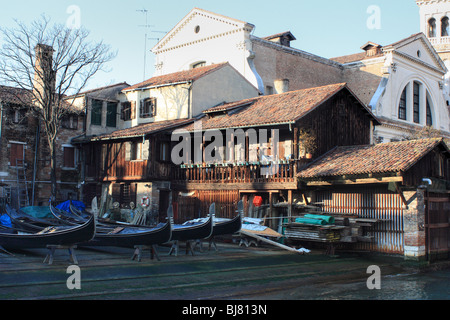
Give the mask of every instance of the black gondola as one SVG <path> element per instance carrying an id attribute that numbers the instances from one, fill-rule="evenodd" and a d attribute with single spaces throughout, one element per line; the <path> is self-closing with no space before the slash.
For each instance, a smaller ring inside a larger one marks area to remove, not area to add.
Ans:
<path id="1" fill-rule="evenodd" d="M 125 225 L 121 226 L 111 227 L 109 233 L 97 232 L 93 240 L 85 244 L 81 244 L 84 246 L 106 246 L 123 247 L 148 246 L 163 244 L 170 241 L 172 233 L 172 229 L 170 221 L 158 227 L 153 228 L 147 227 L 129 227 Z"/>
<path id="2" fill-rule="evenodd" d="M 232 219 L 231 219 L 227 221 L 216 222 L 213 227 L 213 230 L 212 237 L 224 235 L 228 235 L 233 234 L 241 230 L 242 225 L 243 207 L 243 202 L 239 200 L 238 207 L 238 215 Z"/>
<path id="3" fill-rule="evenodd" d="M 41 231 L 46 228 L 51 226 L 62 225 L 56 220 L 50 220 L 38 218 L 29 215 L 19 210 L 19 212 L 12 208 L 8 205 L 6 205 L 6 214 L 10 217 L 11 221 L 15 228 L 24 231 L 33 233 Z"/>
<path id="4" fill-rule="evenodd" d="M 213 216 L 214 215 L 210 214 L 206 221 L 202 222 L 186 224 L 187 225 L 174 225 L 172 233 L 172 240 L 177 241 L 182 241 L 199 240 L 208 238 L 212 235 L 213 231 Z"/>
<path id="5" fill-rule="evenodd" d="M 50 227 L 49 230 L 43 231 L 36 233 L 24 234 L 10 233 L 6 230 L 0 230 L 0 246 L 10 249 L 22 249 L 45 248 L 50 245 L 69 246 L 87 242 L 94 238 L 96 228 L 95 225 L 95 220 L 92 215 L 87 222 L 81 225 L 75 226 L 60 226 Z"/>

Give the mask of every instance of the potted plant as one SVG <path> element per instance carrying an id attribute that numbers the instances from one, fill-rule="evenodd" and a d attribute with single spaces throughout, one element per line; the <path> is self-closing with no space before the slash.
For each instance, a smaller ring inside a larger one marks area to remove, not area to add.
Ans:
<path id="1" fill-rule="evenodd" d="M 311 130 L 301 129 L 299 133 L 298 141 L 300 154 L 304 157 L 308 159 L 312 159 L 312 154 L 316 151 L 317 147 L 317 143 L 316 138 L 312 131 Z"/>

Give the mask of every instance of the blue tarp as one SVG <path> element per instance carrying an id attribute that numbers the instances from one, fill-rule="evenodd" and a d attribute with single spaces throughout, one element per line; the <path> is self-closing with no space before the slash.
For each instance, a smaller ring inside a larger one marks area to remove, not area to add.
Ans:
<path id="1" fill-rule="evenodd" d="M 12 228 L 12 225 L 11 220 L 9 216 L 5 214 L 4 214 L 0 216 L 0 224 L 7 227 Z"/>
<path id="2" fill-rule="evenodd" d="M 50 209 L 49 207 L 41 206 L 32 206 L 28 207 L 20 208 L 20 212 L 21 211 L 26 214 L 36 218 L 43 219 L 48 218 L 52 218 L 53 216 L 50 211 Z"/>
<path id="3" fill-rule="evenodd" d="M 70 213 L 70 202 L 72 202 L 72 205 L 76 208 L 82 212 L 84 212 L 86 207 L 84 203 L 79 201 L 69 200 L 68 200 L 55 207 L 58 209 L 63 210 Z"/>

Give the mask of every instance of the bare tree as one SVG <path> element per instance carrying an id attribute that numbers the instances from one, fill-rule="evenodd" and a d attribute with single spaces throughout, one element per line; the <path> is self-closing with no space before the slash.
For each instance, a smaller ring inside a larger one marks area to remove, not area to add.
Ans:
<path id="1" fill-rule="evenodd" d="M 1 32 L 4 38 L 4 44 L 0 53 L 0 80 L 8 85 L 29 91 L 29 95 L 16 97 L 25 105 L 29 105 L 41 121 L 49 146 L 51 162 L 51 185 L 52 200 L 56 197 L 57 192 L 56 173 L 56 156 L 55 143 L 60 127 L 62 118 L 68 113 L 74 113 L 74 100 L 68 100 L 67 97 L 79 94 L 86 86 L 89 80 L 99 71 L 104 69 L 105 65 L 115 57 L 115 53 L 111 53 L 110 47 L 102 42 L 92 42 L 88 39 L 90 32 L 83 28 L 77 29 L 72 29 L 60 24 L 51 24 L 49 18 L 43 16 L 28 26 L 16 20 L 16 27 L 8 29 L 2 28 Z"/>

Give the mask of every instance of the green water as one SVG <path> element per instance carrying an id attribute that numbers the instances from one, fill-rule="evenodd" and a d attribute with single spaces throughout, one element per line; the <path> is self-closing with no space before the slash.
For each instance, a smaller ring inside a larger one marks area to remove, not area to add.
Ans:
<path id="1" fill-rule="evenodd" d="M 283 293 L 287 296 L 283 298 L 296 299 L 329 300 L 450 300 L 450 270 L 443 270 L 424 273 L 415 273 L 392 275 L 381 277 L 381 288 L 371 290 L 367 288 L 366 281 L 347 283 L 337 283 L 325 284 L 308 288 L 301 288 Z"/>

